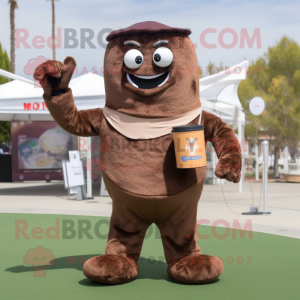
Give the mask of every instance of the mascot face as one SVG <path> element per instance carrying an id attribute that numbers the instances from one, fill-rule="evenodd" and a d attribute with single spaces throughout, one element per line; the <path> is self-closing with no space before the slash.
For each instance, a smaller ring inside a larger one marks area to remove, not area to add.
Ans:
<path id="1" fill-rule="evenodd" d="M 138 33 L 122 35 L 112 39 L 109 43 L 106 50 L 104 62 L 104 74 L 106 94 L 106 106 L 112 109 L 135 117 L 150 118 L 170 117 L 185 113 L 197 108 L 200 106 L 199 92 L 199 70 L 197 58 L 192 42 L 186 35 L 178 33 Z"/>

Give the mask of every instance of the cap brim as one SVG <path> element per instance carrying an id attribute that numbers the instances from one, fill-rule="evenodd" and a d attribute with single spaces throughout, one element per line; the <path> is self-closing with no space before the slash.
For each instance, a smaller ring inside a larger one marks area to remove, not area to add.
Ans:
<path id="1" fill-rule="evenodd" d="M 154 34 L 161 33 L 173 33 L 182 34 L 188 36 L 191 34 L 191 30 L 182 28 L 167 27 L 166 25 L 167 28 L 150 28 L 152 27 L 144 28 L 131 28 L 129 27 L 127 28 L 114 31 L 109 34 L 106 39 L 108 42 L 117 37 L 121 36 L 137 34 L 146 33 Z"/>

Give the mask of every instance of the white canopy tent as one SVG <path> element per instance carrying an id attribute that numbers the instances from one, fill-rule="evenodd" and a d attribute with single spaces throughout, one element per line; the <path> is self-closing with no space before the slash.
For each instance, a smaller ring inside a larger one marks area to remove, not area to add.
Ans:
<path id="1" fill-rule="evenodd" d="M 231 68 L 213 75 L 200 79 L 200 98 L 203 109 L 219 116 L 229 125 L 235 124 L 239 124 L 239 140 L 241 144 L 243 134 L 243 127 L 245 124 L 245 116 L 242 111 L 242 107 L 237 94 L 237 89 L 240 81 L 246 78 L 246 72 L 249 64 L 247 60 Z M 53 119 L 45 106 L 43 99 L 43 89 L 39 87 L 35 87 L 35 82 L 0 69 L 0 75 L 14 80 L 6 84 L 0 85 L 0 120 L 5 121 L 11 121 L 15 120 L 24 121 L 28 120 L 35 121 L 52 121 Z M 89 73 L 72 79 L 69 85 L 73 92 L 75 104 L 79 110 L 85 110 L 105 106 L 105 89 L 103 77 L 93 73 Z M 89 193 L 89 184 L 91 190 L 91 180 L 89 180 L 88 187 L 88 195 Z M 89 151 L 87 158 L 91 158 L 91 154 Z"/>
<path id="2" fill-rule="evenodd" d="M 228 69 L 213 75 L 200 79 L 200 97 L 203 108 L 207 111 L 215 114 L 222 118 L 223 121 L 230 125 L 237 124 L 240 120 L 244 126 L 245 124 L 245 115 L 242 111 L 242 106 L 238 97 L 237 92 L 238 86 L 240 82 L 245 79 L 249 63 L 248 61 L 244 61 L 239 64 Z"/>
<path id="3" fill-rule="evenodd" d="M 17 120 L 22 121 L 30 120 L 35 121 L 54 121 L 49 112 L 43 104 L 43 89 L 35 86 L 33 81 L 26 82 L 18 79 L 5 84 L 0 85 L 0 120 L 7 121 Z M 99 107 L 104 107 L 105 103 L 105 94 L 104 81 L 103 77 L 93 73 L 89 73 L 73 79 L 72 79 L 69 85 L 73 92 L 75 103 L 79 110 L 84 110 Z M 3 70 L 0 70 L 0 75 L 2 75 Z M 4 77 L 8 77 L 10 73 L 8 74 Z M 30 110 L 27 105 L 30 104 Z"/>

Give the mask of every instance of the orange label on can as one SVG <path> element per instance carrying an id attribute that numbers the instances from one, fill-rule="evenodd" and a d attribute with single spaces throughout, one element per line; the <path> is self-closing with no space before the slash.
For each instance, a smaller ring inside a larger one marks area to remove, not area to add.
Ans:
<path id="1" fill-rule="evenodd" d="M 204 130 L 196 130 L 198 131 L 176 132 L 172 132 L 173 136 L 175 152 L 176 158 L 177 168 L 192 168 L 203 167 L 207 165 L 206 156 L 205 141 L 204 134 Z"/>

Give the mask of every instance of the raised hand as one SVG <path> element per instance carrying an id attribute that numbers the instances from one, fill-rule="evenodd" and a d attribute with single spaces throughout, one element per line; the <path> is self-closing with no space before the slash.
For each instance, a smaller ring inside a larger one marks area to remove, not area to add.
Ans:
<path id="1" fill-rule="evenodd" d="M 55 95 L 56 92 L 60 91 L 65 92 L 68 87 L 70 81 L 72 77 L 74 70 L 76 66 L 76 61 L 71 57 L 66 57 L 63 63 L 53 60 L 54 61 L 49 60 L 39 65 L 36 69 L 33 76 L 35 80 L 39 81 L 40 85 L 43 87 L 46 98 L 47 97 Z"/>

